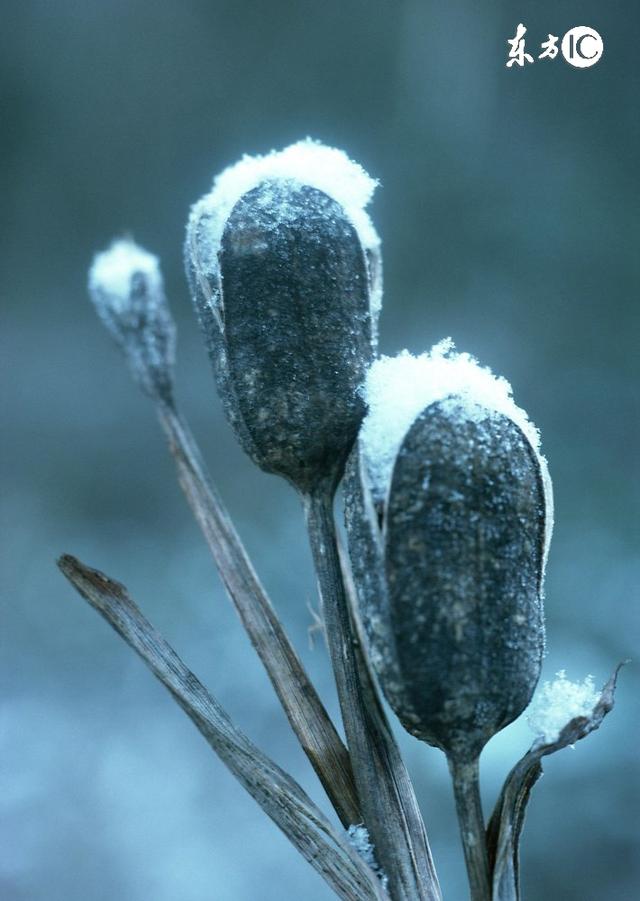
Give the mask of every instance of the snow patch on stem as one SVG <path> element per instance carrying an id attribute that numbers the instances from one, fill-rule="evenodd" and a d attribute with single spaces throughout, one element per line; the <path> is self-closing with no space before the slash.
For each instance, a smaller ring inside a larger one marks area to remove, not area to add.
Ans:
<path id="1" fill-rule="evenodd" d="M 387 890 L 388 878 L 377 862 L 374 855 L 374 845 L 371 843 L 368 831 L 364 824 L 349 825 L 347 835 L 349 842 L 366 864 L 371 868 L 381 881 L 383 889 Z"/>

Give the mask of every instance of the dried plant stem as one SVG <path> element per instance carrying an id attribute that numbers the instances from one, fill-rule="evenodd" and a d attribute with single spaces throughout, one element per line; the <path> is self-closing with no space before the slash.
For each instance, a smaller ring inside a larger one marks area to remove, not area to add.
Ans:
<path id="1" fill-rule="evenodd" d="M 360 682 L 372 732 L 378 736 L 378 742 L 387 759 L 387 770 L 392 779 L 399 806 L 404 814 L 399 823 L 404 831 L 404 839 L 414 858 L 416 868 L 420 874 L 421 884 L 429 888 L 430 893 L 426 896 L 441 900 L 441 892 L 429 844 L 425 826 L 412 783 L 396 742 L 380 699 L 379 692 L 365 651 L 366 641 L 363 625 L 359 616 L 355 588 L 347 555 L 338 538 L 338 550 L 353 632 L 356 637 L 354 644 Z"/>
<path id="2" fill-rule="evenodd" d="M 333 513 L 333 491 L 323 490 L 303 498 L 311 546 L 317 574 L 329 647 L 346 734 L 365 822 L 373 842 L 375 857 L 389 879 L 389 893 L 395 901 L 435 900 L 440 898 L 439 891 L 422 826 L 418 826 L 417 835 L 411 836 L 410 826 L 415 824 L 417 808 L 406 810 L 403 802 L 407 801 L 405 774 L 386 724 L 380 716 L 376 705 L 363 687 L 340 562 Z"/>
<path id="3" fill-rule="evenodd" d="M 448 762 L 453 784 L 455 800 L 470 888 L 471 901 L 491 901 L 490 874 L 484 822 L 479 786 L 479 762 L 478 758 L 468 763 L 460 763 L 449 758 Z"/>
<path id="4" fill-rule="evenodd" d="M 72 556 L 64 555 L 58 562 L 60 569 L 78 591 L 106 620 L 142 659 L 192 720 L 214 751 L 311 865 L 322 875 L 339 897 L 349 901 L 382 901 L 384 896 L 377 877 L 351 847 L 346 839 L 338 833 L 295 781 L 257 748 L 232 722 L 229 716 L 143 615 L 121 584 L 86 566 Z"/>
<path id="5" fill-rule="evenodd" d="M 222 579 L 253 645 L 261 659 L 287 717 L 342 823 L 346 826 L 361 822 L 362 818 L 349 755 L 287 636 L 270 601 L 255 572 L 242 543 L 205 467 L 192 434 L 173 404 L 161 403 L 158 407 L 158 414 L 168 439 L 171 452 L 176 464 L 180 483 L 208 544 Z"/>

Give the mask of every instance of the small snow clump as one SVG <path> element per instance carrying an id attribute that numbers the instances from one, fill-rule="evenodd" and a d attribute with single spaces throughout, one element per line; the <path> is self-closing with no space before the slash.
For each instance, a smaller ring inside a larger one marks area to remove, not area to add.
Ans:
<path id="1" fill-rule="evenodd" d="M 96 254 L 89 272 L 89 288 L 93 296 L 100 295 L 109 299 L 109 304 L 114 310 L 124 312 L 129 304 L 132 277 L 139 273 L 146 277 L 151 293 L 162 289 L 162 279 L 158 258 L 137 245 L 132 239 L 116 239 L 107 250 Z"/>
<path id="2" fill-rule="evenodd" d="M 560 670 L 553 682 L 546 681 L 533 699 L 527 718 L 530 728 L 545 743 L 552 743 L 557 740 L 563 728 L 574 718 L 591 715 L 600 698 L 600 694 L 595 687 L 593 678 L 590 674 L 581 682 L 573 682 L 567 679 L 565 670 Z"/>

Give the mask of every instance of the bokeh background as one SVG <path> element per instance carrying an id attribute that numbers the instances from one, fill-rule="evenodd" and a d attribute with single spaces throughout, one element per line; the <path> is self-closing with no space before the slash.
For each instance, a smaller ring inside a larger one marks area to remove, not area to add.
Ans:
<path id="1" fill-rule="evenodd" d="M 254 469 L 236 445 L 219 406 L 181 271 L 181 246 L 188 205 L 208 189 L 212 175 L 244 153 L 264 152 L 307 135 L 344 148 L 382 182 L 371 211 L 384 241 L 386 296 L 381 328 L 383 351 L 424 350 L 446 334 L 512 381 L 516 397 L 541 429 L 556 489 L 557 522 L 547 579 L 548 679 L 562 666 L 573 679 L 591 673 L 602 684 L 618 659 L 638 656 L 638 289 L 639 17 L 632 4 L 394 0 L 122 2 L 4 1 L 0 31 L 2 394 L 2 705 L 0 895 L 5 901 L 238 901 L 328 898 L 330 892 L 231 778 L 159 684 L 61 578 L 53 560 L 67 550 L 125 582 L 150 617 L 251 736 L 324 803 L 226 598 L 178 487 L 151 409 L 138 393 L 86 300 L 86 270 L 93 253 L 127 230 L 162 258 L 172 308 L 179 324 L 178 392 L 227 503 L 301 654 L 333 712 L 336 707 L 323 644 L 307 645 L 316 590 L 296 499 L 285 484 Z M 623 672 L 616 709 L 599 733 L 548 761 L 527 816 L 522 867 L 526 899 L 630 901 L 639 896 L 638 662 Z M 420 796 L 446 900 L 467 897 L 446 768 L 439 752 L 400 737 Z M 532 53 L 546 37 L 586 23 L 603 34 L 606 54 L 594 69 L 575 70 L 559 59 L 507 70 L 506 41 L 523 21 Z M 489 811 L 505 774 L 530 740 L 522 721 L 494 740 L 483 756 L 484 793 Z"/>

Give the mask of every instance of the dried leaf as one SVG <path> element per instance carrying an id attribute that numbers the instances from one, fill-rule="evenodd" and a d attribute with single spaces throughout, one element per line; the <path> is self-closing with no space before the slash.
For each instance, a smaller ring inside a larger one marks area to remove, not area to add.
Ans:
<path id="1" fill-rule="evenodd" d="M 339 896 L 347 901 L 381 901 L 385 896 L 377 877 L 352 848 L 345 834 L 338 834 L 296 782 L 264 754 L 233 724 L 228 715 L 139 610 L 123 585 L 86 566 L 72 556 L 64 555 L 58 562 L 60 569 L 78 591 L 107 621 L 144 661 L 158 679 L 170 692 L 222 761 L 307 860 L 324 878 Z"/>
<path id="2" fill-rule="evenodd" d="M 520 898 L 519 881 L 519 842 L 531 789 L 542 773 L 541 759 L 584 738 L 590 733 L 599 728 L 604 718 L 613 708 L 617 678 L 622 664 L 620 664 L 603 688 L 599 700 L 590 716 L 580 716 L 570 720 L 554 742 L 537 741 L 516 765 L 507 778 L 487 829 L 487 838 L 493 877 L 493 901 L 516 901 Z"/>

